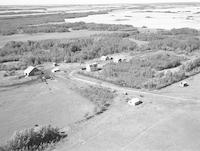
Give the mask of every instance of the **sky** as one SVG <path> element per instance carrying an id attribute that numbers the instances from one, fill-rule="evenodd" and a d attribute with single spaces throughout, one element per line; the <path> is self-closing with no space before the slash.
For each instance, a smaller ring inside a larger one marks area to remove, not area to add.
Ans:
<path id="1" fill-rule="evenodd" d="M 0 5 L 40 5 L 63 4 L 109 4 L 126 3 L 158 3 L 175 2 L 200 2 L 200 0 L 0 0 Z"/>

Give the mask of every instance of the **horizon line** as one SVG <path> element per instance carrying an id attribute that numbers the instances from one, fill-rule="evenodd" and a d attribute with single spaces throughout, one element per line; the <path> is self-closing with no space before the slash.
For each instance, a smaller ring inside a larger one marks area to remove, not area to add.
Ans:
<path id="1" fill-rule="evenodd" d="M 61 4 L 0 4 L 0 6 L 51 6 L 55 5 L 60 6 L 64 6 L 69 5 L 67 6 L 79 5 L 112 5 L 127 4 L 133 4 L 137 5 L 148 4 L 182 4 L 180 3 L 185 4 L 190 4 L 197 3 L 195 4 L 199 3 L 200 5 L 200 2 L 196 2 L 195 1 L 191 2 L 155 2 L 139 3 L 103 3 L 95 4 L 91 3 L 91 4 L 88 3 L 88 4 L 81 3 L 77 4 L 79 3 L 75 4 L 65 4 L 67 3 Z"/>

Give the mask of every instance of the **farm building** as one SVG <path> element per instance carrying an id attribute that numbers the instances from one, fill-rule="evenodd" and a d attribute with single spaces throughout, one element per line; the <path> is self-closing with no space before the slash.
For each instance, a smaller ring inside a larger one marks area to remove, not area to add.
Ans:
<path id="1" fill-rule="evenodd" d="M 121 62 L 126 61 L 126 58 L 125 57 L 117 56 L 118 57 L 114 57 L 113 60 L 114 63 L 118 63 Z"/>
<path id="2" fill-rule="evenodd" d="M 181 87 L 186 87 L 190 85 L 186 82 L 186 81 L 182 81 L 180 84 Z"/>
<path id="3" fill-rule="evenodd" d="M 97 71 L 98 69 L 98 64 L 97 63 L 93 63 L 91 64 L 87 64 L 86 67 L 86 71 L 88 72 Z"/>
<path id="4" fill-rule="evenodd" d="M 42 73 L 40 70 L 35 67 L 31 66 L 30 66 L 25 70 L 24 71 L 24 75 L 27 76 L 31 76 L 38 75 Z"/>
<path id="5" fill-rule="evenodd" d="M 108 60 L 113 60 L 113 56 L 108 56 Z"/>
<path id="6" fill-rule="evenodd" d="M 59 66 L 58 65 L 55 61 L 53 64 L 53 67 Z"/>
<path id="7" fill-rule="evenodd" d="M 54 68 L 50 71 L 54 73 L 56 72 L 59 72 L 61 70 L 57 67 Z"/>
<path id="8" fill-rule="evenodd" d="M 106 61 L 109 60 L 109 57 L 107 56 L 103 56 L 99 59 L 102 61 Z"/>
<path id="9" fill-rule="evenodd" d="M 134 98 L 130 100 L 129 99 L 128 104 L 132 106 L 136 106 L 142 104 L 143 102 L 138 98 Z"/>

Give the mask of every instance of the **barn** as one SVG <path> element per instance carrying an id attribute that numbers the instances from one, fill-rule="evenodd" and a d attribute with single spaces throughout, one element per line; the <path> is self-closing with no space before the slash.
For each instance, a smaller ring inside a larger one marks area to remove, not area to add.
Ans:
<path id="1" fill-rule="evenodd" d="M 28 68 L 24 70 L 24 75 L 27 76 L 31 76 L 38 75 L 42 73 L 40 70 L 35 67 L 31 66 L 28 67 Z"/>

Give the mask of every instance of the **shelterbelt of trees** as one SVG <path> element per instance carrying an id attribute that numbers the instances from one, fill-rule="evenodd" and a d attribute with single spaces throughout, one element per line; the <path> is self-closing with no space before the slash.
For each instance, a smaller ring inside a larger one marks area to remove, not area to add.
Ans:
<path id="1" fill-rule="evenodd" d="M 124 62 L 116 64 L 111 63 L 105 66 L 99 78 L 105 80 L 113 79 L 110 81 L 123 86 L 138 88 L 158 89 L 179 81 L 189 76 L 200 72 L 200 58 L 186 61 L 180 55 L 184 55 L 200 54 L 200 48 L 199 31 L 194 29 L 184 28 L 182 29 L 175 29 L 168 31 L 160 31 L 156 33 L 142 33 L 126 31 L 118 33 L 96 35 L 88 38 L 65 40 L 51 40 L 35 41 L 19 42 L 15 41 L 9 42 L 2 48 L 0 50 L 0 70 L 12 71 L 26 68 L 29 65 L 37 65 L 46 62 L 84 62 L 82 61 L 100 57 L 103 55 L 118 53 L 126 51 L 130 52 L 133 51 L 139 51 L 144 52 L 148 50 L 152 50 L 152 54 L 144 59 L 138 58 L 134 59 L 129 62 Z M 136 39 L 149 41 L 146 45 L 139 46 L 131 40 L 134 36 Z M 94 23 L 94 26 L 102 28 L 102 26 Z M 154 54 L 154 50 L 156 52 L 160 50 L 163 50 L 159 53 Z M 10 65 L 8 62 L 17 62 Z M 105 28 L 110 27 L 110 25 L 106 25 Z M 121 26 L 117 25 L 116 30 Z M 169 70 L 171 69 L 177 69 L 175 70 Z"/>
<path id="2" fill-rule="evenodd" d="M 187 61 L 184 58 L 175 55 L 165 51 L 159 51 L 161 52 L 157 53 L 151 55 L 147 57 L 138 58 L 134 58 L 128 62 L 114 63 L 110 63 L 105 66 L 104 65 L 103 71 L 99 74 L 101 75 L 94 77 L 100 79 L 114 83 L 121 86 L 134 88 L 141 89 L 159 89 L 167 86 L 184 79 L 192 75 L 196 74 L 200 72 L 200 57 L 192 60 Z"/>
<path id="3" fill-rule="evenodd" d="M 160 31 L 156 33 L 140 33 L 128 36 L 131 38 L 134 38 L 138 40 L 148 41 L 149 43 L 145 45 L 138 48 L 138 52 L 139 51 L 153 50 L 152 54 L 145 57 L 141 57 L 135 58 L 128 62 L 116 63 L 118 64 L 113 63 L 107 64 L 103 69 L 100 75 L 92 74 L 88 75 L 123 86 L 141 89 L 143 88 L 148 89 L 159 89 L 184 79 L 192 75 L 196 74 L 200 72 L 200 57 L 196 57 L 195 59 L 188 60 L 182 56 L 186 55 L 186 56 L 200 53 L 200 48 L 199 31 L 194 29 L 183 28 L 181 29 L 173 29 L 169 31 Z M 153 53 L 157 51 L 160 53 Z"/>
<path id="4" fill-rule="evenodd" d="M 29 65 L 37 65 L 45 62 L 49 62 L 54 61 L 59 62 L 63 61 L 68 62 L 80 62 L 84 60 L 92 59 L 104 55 L 122 52 L 125 51 L 133 51 L 138 49 L 137 44 L 127 39 L 122 38 L 120 34 L 113 34 L 108 36 L 104 35 L 100 36 L 95 36 L 90 38 L 67 40 L 64 41 L 60 40 L 51 40 L 37 41 L 17 42 L 13 41 L 8 43 L 2 48 L 0 50 L 0 70 L 7 70 L 22 69 Z M 12 61 L 19 61 L 15 66 L 7 66 L 1 63 L 10 62 Z"/>
<path id="5" fill-rule="evenodd" d="M 182 28 L 180 29 L 173 29 L 169 31 L 168 30 L 162 31 L 160 31 L 156 33 L 139 33 L 135 35 L 131 36 L 131 37 L 136 39 L 138 40 L 149 41 L 148 45 L 142 48 L 145 50 L 163 50 L 179 52 L 185 53 L 189 53 L 200 49 L 200 43 L 199 36 L 200 32 L 199 31 L 195 29 L 186 28 Z"/>

